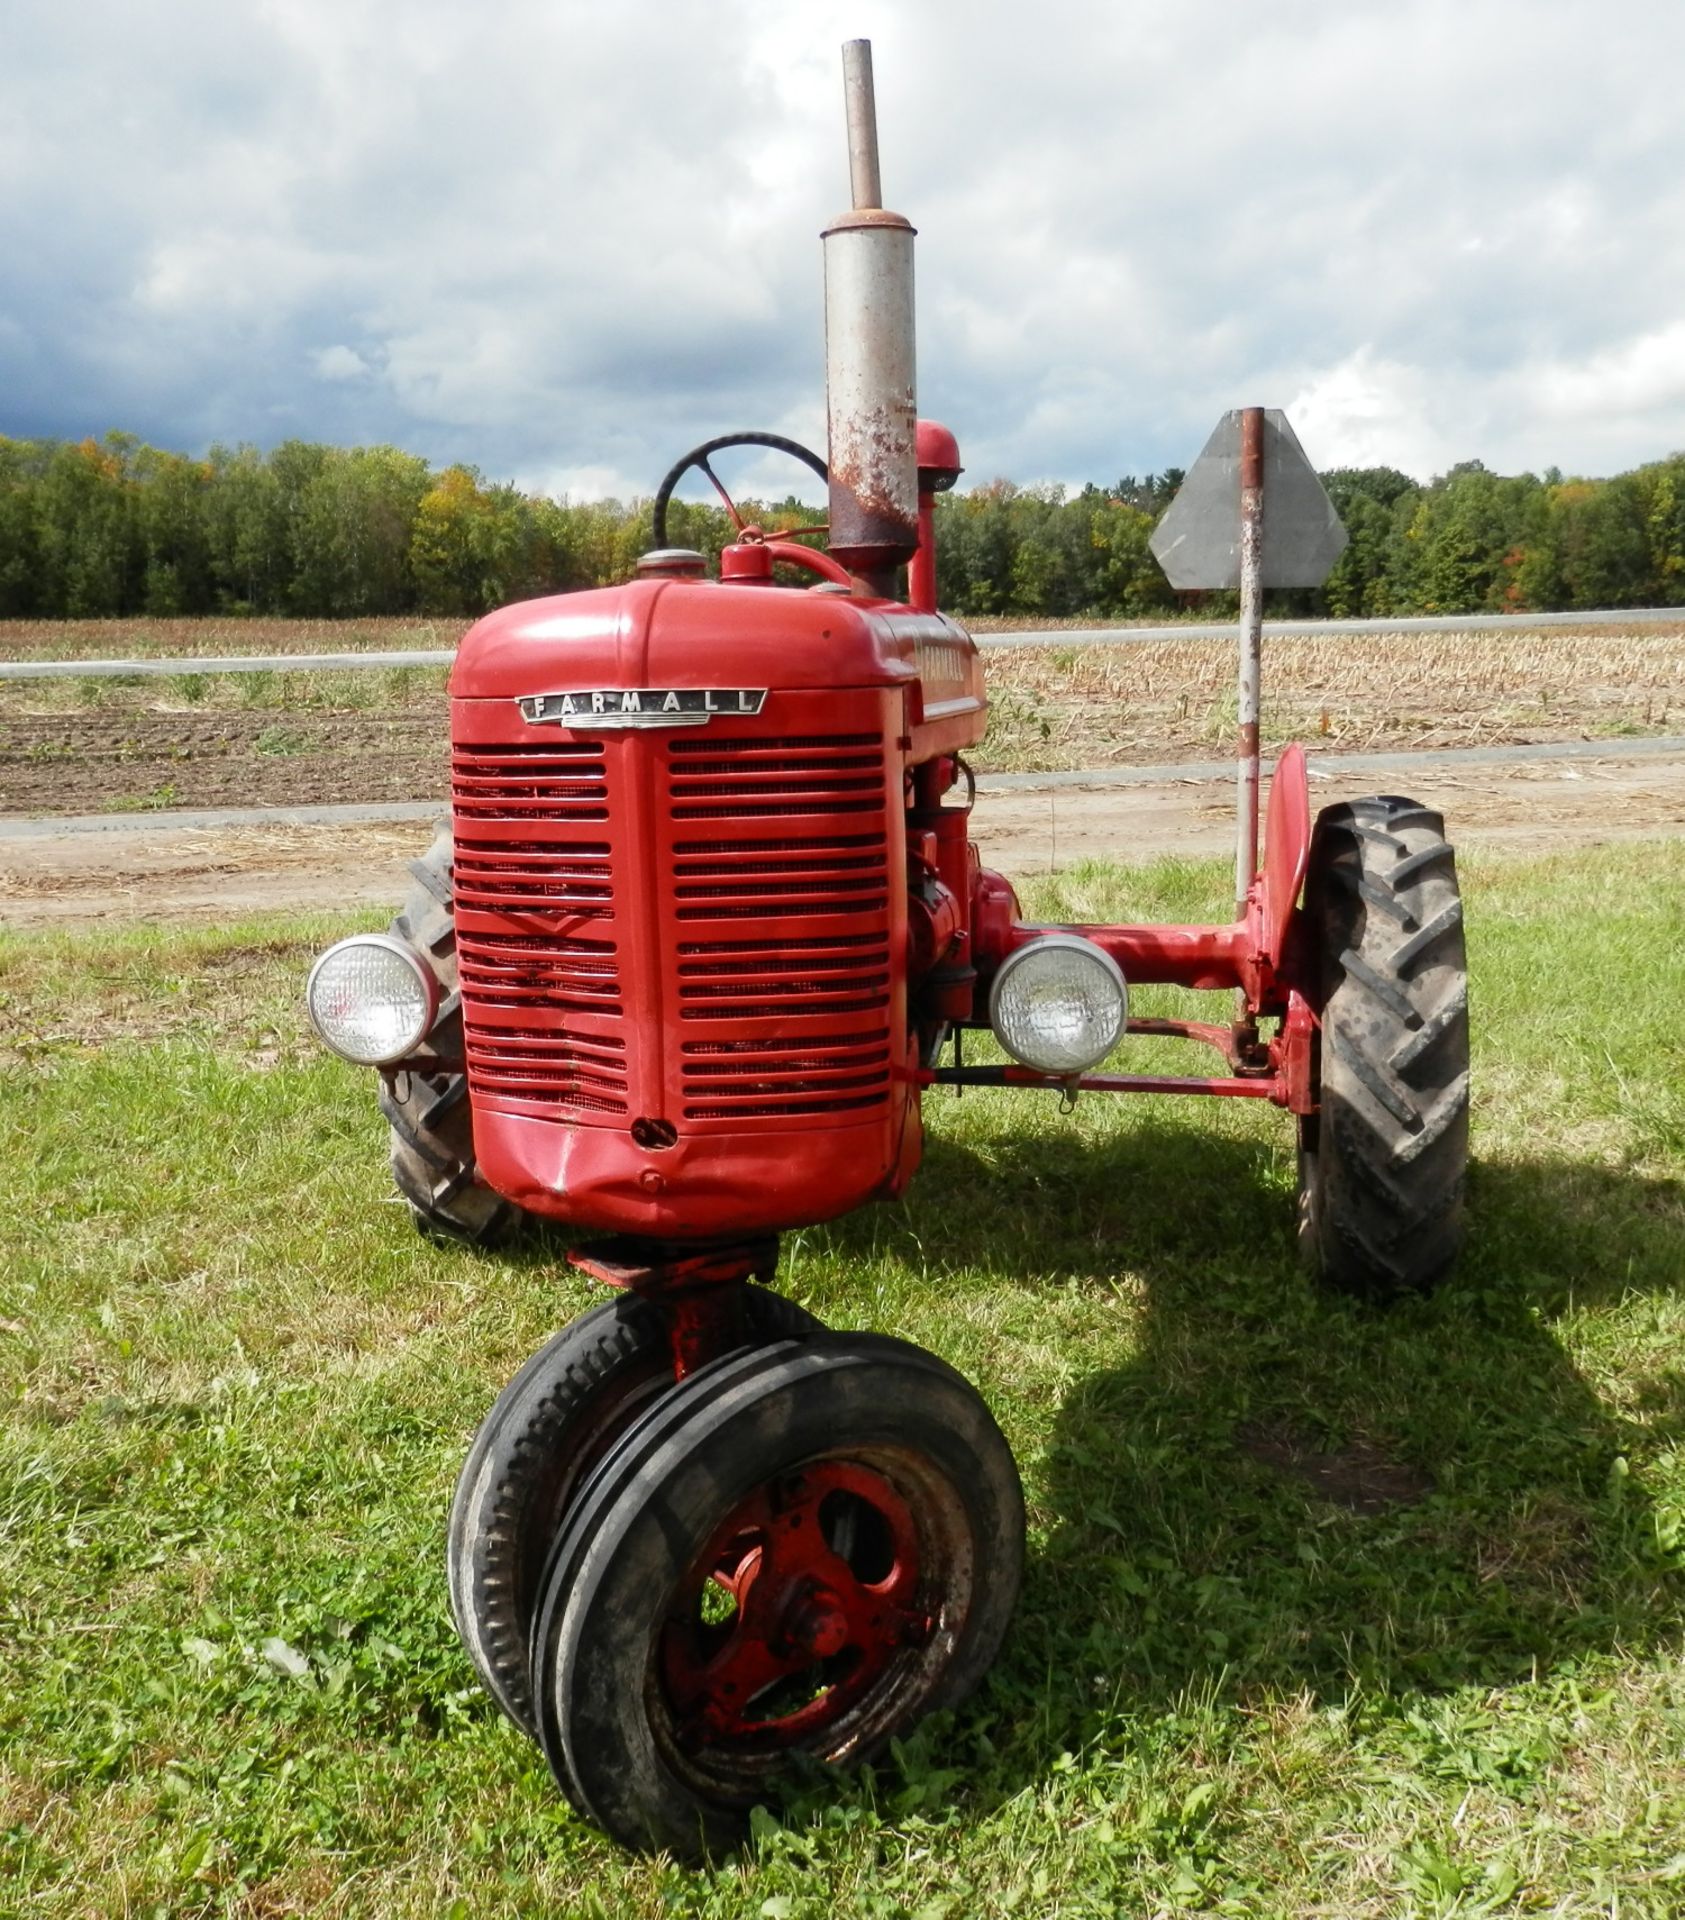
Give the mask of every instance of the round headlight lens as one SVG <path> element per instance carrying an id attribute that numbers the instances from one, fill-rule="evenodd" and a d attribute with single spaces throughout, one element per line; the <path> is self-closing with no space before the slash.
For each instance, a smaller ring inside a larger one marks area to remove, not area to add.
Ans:
<path id="1" fill-rule="evenodd" d="M 1116 962 L 1096 944 L 1074 934 L 1048 934 L 1013 952 L 996 972 L 990 996 L 990 1022 L 1003 1047 L 1022 1064 L 1049 1074 L 1078 1074 L 1101 1061 L 1119 1041 L 1127 1023 L 1127 992 L 1124 977 Z"/>
<path id="2" fill-rule="evenodd" d="M 417 953 L 390 935 L 356 935 L 336 943 L 320 956 L 310 974 L 306 992 L 308 1016 L 324 1044 L 342 1057 L 358 1065 L 382 1065 L 396 1061 L 414 1049 L 430 1029 L 437 1007 L 437 983 Z"/>

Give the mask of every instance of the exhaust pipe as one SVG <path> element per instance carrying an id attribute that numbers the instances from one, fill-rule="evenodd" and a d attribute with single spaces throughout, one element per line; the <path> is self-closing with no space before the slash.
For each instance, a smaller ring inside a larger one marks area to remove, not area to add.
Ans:
<path id="1" fill-rule="evenodd" d="M 843 50 L 852 207 L 824 229 L 830 552 L 853 574 L 858 591 L 877 597 L 894 597 L 897 571 L 918 549 L 918 509 L 913 249 L 915 230 L 902 215 L 883 209 L 870 42 L 853 39 Z"/>

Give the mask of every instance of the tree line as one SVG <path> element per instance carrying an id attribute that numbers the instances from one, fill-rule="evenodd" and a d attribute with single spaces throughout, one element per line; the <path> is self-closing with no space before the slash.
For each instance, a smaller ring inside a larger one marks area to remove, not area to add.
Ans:
<path id="1" fill-rule="evenodd" d="M 0 618 L 244 614 L 332 617 L 416 613 L 467 616 L 515 599 L 626 579 L 651 540 L 650 502 L 577 502 L 532 495 L 459 464 L 440 469 L 392 447 L 342 448 L 290 440 L 266 454 L 246 445 L 187 457 L 114 433 L 74 443 L 0 438 Z M 1685 453 L 1604 480 L 1493 473 L 1473 460 L 1424 485 L 1391 468 L 1337 469 L 1322 476 L 1351 538 L 1323 589 L 1279 597 L 1292 612 L 1368 616 L 1685 604 Z M 1176 470 L 1071 490 L 994 481 L 938 501 L 939 591 L 943 606 L 969 615 L 1118 617 L 1225 611 L 1233 597 L 1177 594 L 1148 553 L 1148 539 L 1184 476 Z M 732 530 L 720 506 L 673 502 L 667 537 L 715 557 Z M 771 530 L 822 516 L 795 498 L 743 506 Z"/>

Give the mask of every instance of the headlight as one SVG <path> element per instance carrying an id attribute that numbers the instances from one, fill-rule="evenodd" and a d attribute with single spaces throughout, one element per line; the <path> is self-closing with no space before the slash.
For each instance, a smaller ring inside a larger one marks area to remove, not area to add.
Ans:
<path id="1" fill-rule="evenodd" d="M 1068 1075 L 1082 1072 L 1102 1060 L 1119 1041 L 1127 1023 L 1127 990 L 1123 973 L 1115 961 L 1095 943 L 1073 934 L 1049 933 L 1014 951 L 995 973 L 989 1006 L 991 1026 L 1003 1047 L 1021 1063 L 1043 1073 Z"/>
<path id="2" fill-rule="evenodd" d="M 430 968 L 408 945 L 390 935 L 356 935 L 336 943 L 317 959 L 305 990 L 309 1018 L 326 1047 L 358 1065 L 388 1065 L 412 1051 L 428 1033 L 437 1010 L 438 986 Z"/>

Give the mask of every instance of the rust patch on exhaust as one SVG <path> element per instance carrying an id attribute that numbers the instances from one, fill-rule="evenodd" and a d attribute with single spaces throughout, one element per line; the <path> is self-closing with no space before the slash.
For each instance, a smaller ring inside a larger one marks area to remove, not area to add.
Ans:
<path id="1" fill-rule="evenodd" d="M 850 568 L 899 563 L 912 555 L 918 547 L 914 410 L 910 398 L 905 406 L 879 407 L 864 417 L 837 423 L 830 466 L 830 550 Z M 914 480 L 911 496 L 907 483 L 910 476 Z"/>

